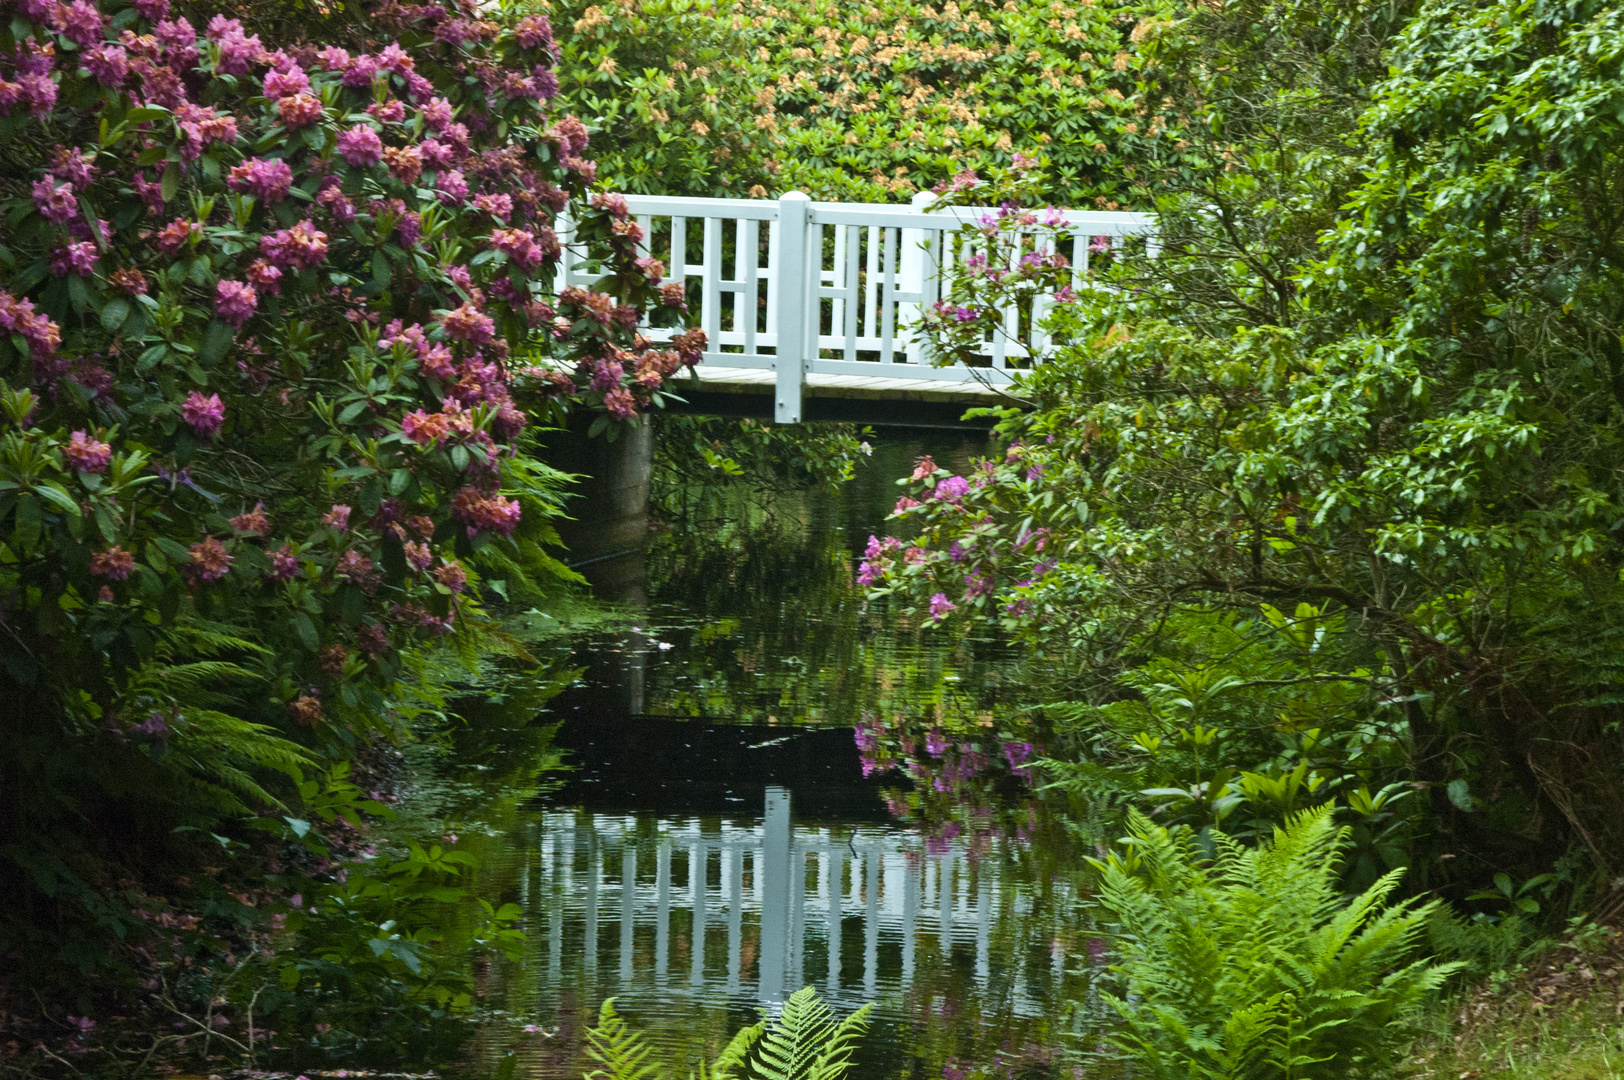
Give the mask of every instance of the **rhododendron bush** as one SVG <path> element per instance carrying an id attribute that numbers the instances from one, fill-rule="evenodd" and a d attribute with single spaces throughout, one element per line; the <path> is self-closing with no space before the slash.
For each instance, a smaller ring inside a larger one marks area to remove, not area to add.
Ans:
<path id="1" fill-rule="evenodd" d="M 529 417 L 574 400 L 632 422 L 703 343 L 696 331 L 657 351 L 634 333 L 645 308 L 682 318 L 681 286 L 662 288 L 660 264 L 637 255 L 638 227 L 619 198 L 596 191 L 585 126 L 552 110 L 556 45 L 547 18 L 489 5 L 384 5 L 369 13 L 385 39 L 363 51 L 309 43 L 275 47 L 223 15 L 195 27 L 161 1 L 21 0 L 0 31 L 0 153 L 5 156 L 0 268 L 0 672 L 8 759 L 20 739 L 100 765 L 138 757 L 188 771 L 228 813 L 269 807 L 265 765 L 293 772 L 319 748 L 339 749 L 392 722 L 388 710 L 415 648 L 441 639 L 476 643 L 480 573 L 511 588 L 544 568 L 562 478 L 526 453 Z M 580 241 L 600 254 L 601 283 L 554 292 L 561 214 L 570 200 Z M 6 814 L 20 833 L 40 813 L 9 780 Z"/>

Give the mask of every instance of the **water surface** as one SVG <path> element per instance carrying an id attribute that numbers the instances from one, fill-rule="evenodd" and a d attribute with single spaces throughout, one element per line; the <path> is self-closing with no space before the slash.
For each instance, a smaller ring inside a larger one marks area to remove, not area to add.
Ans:
<path id="1" fill-rule="evenodd" d="M 899 612 L 865 602 L 853 579 L 857 557 L 871 532 L 884 534 L 898 478 L 924 453 L 961 470 L 979 443 L 950 432 L 926 439 L 879 436 L 859 476 L 838 495 L 692 500 L 641 550 L 585 567 L 622 618 L 558 642 L 559 659 L 581 670 L 546 712 L 569 772 L 495 839 L 530 930 L 530 956 L 491 974 L 510 1031 L 521 1020 L 533 1029 L 514 1039 L 492 1035 L 489 1050 L 512 1049 L 525 1076 L 582 1076 L 582 1032 L 608 997 L 675 1062 L 717 1052 L 735 1029 L 809 984 L 843 1012 L 872 1001 L 876 1019 L 855 1075 L 864 1078 L 1054 1075 L 1053 1048 L 1088 1018 L 1066 1002 L 1087 1000 L 1077 963 L 1078 898 L 1064 838 L 1029 787 L 1022 763 L 1041 748 L 1029 675 L 1001 641 L 922 630 Z"/>

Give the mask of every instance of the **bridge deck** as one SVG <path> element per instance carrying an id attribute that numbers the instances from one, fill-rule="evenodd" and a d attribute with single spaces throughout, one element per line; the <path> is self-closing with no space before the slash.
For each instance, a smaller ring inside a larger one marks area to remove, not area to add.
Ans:
<path id="1" fill-rule="evenodd" d="M 945 380 L 809 373 L 804 377 L 803 390 L 806 419 L 910 426 L 963 427 L 962 412 L 975 407 L 1021 405 L 1026 403 L 999 388 L 974 381 L 954 382 Z M 727 416 L 772 417 L 776 373 L 770 369 L 700 364 L 692 376 L 673 379 L 669 387 L 687 402 L 676 411 Z"/>

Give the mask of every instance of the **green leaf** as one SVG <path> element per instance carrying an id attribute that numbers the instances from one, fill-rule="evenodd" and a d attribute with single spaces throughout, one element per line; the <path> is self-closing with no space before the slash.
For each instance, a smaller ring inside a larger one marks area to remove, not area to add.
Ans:
<path id="1" fill-rule="evenodd" d="M 123 325 L 131 310 L 130 302 L 123 298 L 114 298 L 104 305 L 99 318 L 104 329 L 111 333 L 116 333 Z"/>
<path id="2" fill-rule="evenodd" d="M 320 637 L 313 622 L 307 614 L 301 611 L 294 614 L 290 621 L 292 627 L 297 637 L 307 650 L 313 653 L 318 650 L 320 643 Z"/>
<path id="3" fill-rule="evenodd" d="M 205 333 L 198 355 L 200 360 L 205 363 L 213 364 L 223 359 L 230 348 L 233 340 L 233 331 L 229 324 L 217 319 L 211 322 Z"/>
<path id="4" fill-rule="evenodd" d="M 78 501 L 61 485 L 54 481 L 39 485 L 34 489 L 37 494 L 73 518 L 78 518 L 82 516 L 82 510 Z"/>
<path id="5" fill-rule="evenodd" d="M 160 188 L 161 195 L 165 202 L 172 201 L 178 193 L 182 178 L 182 169 L 180 163 L 175 161 L 170 161 L 166 166 L 161 177 Z"/>

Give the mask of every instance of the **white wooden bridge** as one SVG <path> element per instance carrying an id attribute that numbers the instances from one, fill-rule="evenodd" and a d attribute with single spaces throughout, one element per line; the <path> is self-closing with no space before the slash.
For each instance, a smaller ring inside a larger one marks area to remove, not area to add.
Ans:
<path id="1" fill-rule="evenodd" d="M 1042 329 L 1053 295 L 1038 295 L 1026 311 L 1012 304 L 971 363 L 934 367 L 917 330 L 921 313 L 940 299 L 955 262 L 986 248 L 971 226 L 996 207 L 933 208 L 934 196 L 922 192 L 910 206 L 814 202 L 798 191 L 774 200 L 625 196 L 643 231 L 642 252 L 665 263 L 667 281 L 687 283 L 688 302 L 709 342 L 696 390 L 771 395 L 775 422 L 800 423 L 807 397 L 869 398 L 976 405 L 999 397 L 1018 371 L 1042 360 L 1050 345 Z M 1092 252 L 1141 235 L 1154 254 L 1153 216 L 1141 213 L 1062 211 L 1059 225 L 1036 225 L 1005 253 L 1011 267 L 1038 242 L 1066 245 L 1077 287 L 1083 285 Z M 572 247 L 566 221 L 559 285 L 590 285 L 599 277 L 580 265 L 591 254 Z M 643 329 L 651 340 L 668 340 L 675 330 Z"/>

